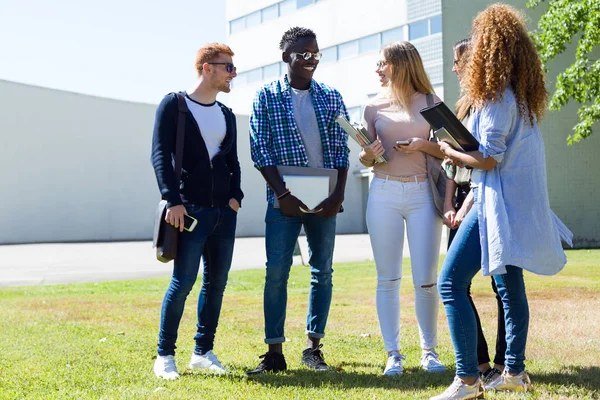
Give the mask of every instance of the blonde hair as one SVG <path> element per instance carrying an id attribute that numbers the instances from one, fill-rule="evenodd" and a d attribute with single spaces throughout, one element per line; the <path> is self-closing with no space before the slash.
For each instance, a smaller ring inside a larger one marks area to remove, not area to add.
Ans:
<path id="1" fill-rule="evenodd" d="M 464 87 L 474 107 L 481 108 L 487 102 L 501 99 L 505 88 L 512 87 L 517 102 L 519 114 L 527 118 L 531 124 L 543 117 L 548 101 L 548 93 L 545 88 L 543 69 L 535 47 L 528 34 L 524 15 L 512 7 L 505 4 L 498 3 L 490 6 L 478 14 L 473 22 L 472 31 L 472 43 L 471 54 L 465 68 L 464 81 Z"/>
<path id="2" fill-rule="evenodd" d="M 426 94 L 434 93 L 433 87 L 425 71 L 422 60 L 418 51 L 410 42 L 404 41 L 387 44 L 382 50 L 386 62 L 390 65 L 392 74 L 388 86 L 393 102 L 411 114 L 412 96 L 415 92 Z"/>

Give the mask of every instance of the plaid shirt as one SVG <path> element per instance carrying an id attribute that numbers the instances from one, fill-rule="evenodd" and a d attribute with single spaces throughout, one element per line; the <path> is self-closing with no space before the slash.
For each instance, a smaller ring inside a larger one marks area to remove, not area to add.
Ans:
<path id="1" fill-rule="evenodd" d="M 297 166 L 308 167 L 308 160 L 305 147 L 298 129 L 294 116 L 290 85 L 286 75 L 283 79 L 264 85 L 256 94 L 253 103 L 253 109 L 250 119 L 250 140 L 251 154 L 255 167 L 259 169 L 268 166 Z M 324 167 L 332 169 L 349 167 L 348 155 L 349 151 L 347 144 L 348 136 L 342 128 L 335 122 L 335 118 L 341 114 L 348 118 L 347 112 L 342 97 L 338 91 L 327 85 L 312 80 L 309 88 L 321 136 L 321 140 L 323 149 Z M 274 200 L 274 194 L 271 188 L 267 184 L 267 201 L 272 204 Z"/>

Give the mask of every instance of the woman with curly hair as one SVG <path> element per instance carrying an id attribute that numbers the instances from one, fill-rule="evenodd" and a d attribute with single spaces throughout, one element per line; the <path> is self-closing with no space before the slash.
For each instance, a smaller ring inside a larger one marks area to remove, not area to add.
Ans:
<path id="1" fill-rule="evenodd" d="M 446 192 L 444 208 L 444 224 L 450 228 L 448 240 L 448 248 L 449 248 L 458 229 L 465 217 L 472 207 L 474 200 L 473 192 L 471 188 L 471 168 L 461 167 L 447 164 L 446 169 L 448 176 L 452 175 L 452 179 L 448 178 L 446 185 Z M 490 283 L 495 294 L 498 312 L 494 365 L 490 365 L 491 360 L 488 349 L 488 345 L 483 332 L 477 310 L 469 289 L 467 293 L 475 314 L 477 329 L 477 348 L 478 368 L 484 385 L 498 378 L 502 373 L 504 369 L 506 346 L 504 313 L 502 300 L 498 293 L 493 276 Z M 452 71 L 456 73 L 459 81 L 462 82 L 462 76 L 465 70 L 463 67 L 468 59 L 468 54 L 471 44 L 471 38 L 461 40 L 454 45 L 454 59 Z M 467 96 L 463 94 L 456 103 L 455 111 L 457 116 L 467 127 L 472 113 L 470 102 Z"/>
<path id="2" fill-rule="evenodd" d="M 440 159 L 444 157 L 436 143 L 428 141 L 430 127 L 418 111 L 427 106 L 427 96 L 438 102 L 417 50 L 411 43 L 404 41 L 388 44 L 382 49 L 376 72 L 379 76 L 383 91 L 364 107 L 363 123 L 375 141 L 363 149 L 359 156 L 360 163 L 369 167 L 373 166 L 374 177 L 371 183 L 366 213 L 366 217 L 377 273 L 376 306 L 385 347 L 388 357 L 383 375 L 392 376 L 402 374 L 404 357 L 400 352 L 400 286 L 402 278 L 402 257 L 405 223 L 410 248 L 412 277 L 415 290 L 415 311 L 419 329 L 422 352 L 421 367 L 429 372 L 441 372 L 446 370 L 436 353 L 439 300 L 436 288 L 439 251 L 441 239 L 442 221 L 436 210 L 427 173 L 427 153 Z M 375 164 L 375 159 L 385 154 L 388 163 Z"/>
<path id="3" fill-rule="evenodd" d="M 484 387 L 488 390 L 527 391 L 531 384 L 524 363 L 529 321 L 529 313 L 522 270 L 544 275 L 557 274 L 567 262 L 560 239 L 571 244 L 572 234 L 549 208 L 544 145 L 538 124 L 546 109 L 548 94 L 544 85 L 544 76 L 538 55 L 528 35 L 524 18 L 520 12 L 507 5 L 493 4 L 475 18 L 472 28 L 472 49 L 462 83 L 474 111 L 468 127 L 481 144 L 477 151 L 459 152 L 443 141 L 439 148 L 454 164 L 473 166 L 473 174 L 475 203 L 460 226 L 445 259 L 438 281 L 438 286 L 446 312 L 456 356 L 456 376 L 451 386 L 433 400 L 481 398 L 485 392 L 477 370 L 477 332 L 474 311 L 468 299 L 467 291 L 472 279 L 480 268 L 484 274 L 493 276 L 504 307 L 507 346 L 504 373 Z"/>

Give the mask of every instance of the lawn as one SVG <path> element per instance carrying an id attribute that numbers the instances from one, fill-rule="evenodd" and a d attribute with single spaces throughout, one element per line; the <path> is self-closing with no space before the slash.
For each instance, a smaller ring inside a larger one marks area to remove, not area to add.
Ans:
<path id="1" fill-rule="evenodd" d="M 439 354 L 450 371 L 440 374 L 428 374 L 419 368 L 420 353 L 409 261 L 405 260 L 404 278 L 402 284 L 402 352 L 406 355 L 405 374 L 399 377 L 383 377 L 382 372 L 386 360 L 375 309 L 375 272 L 372 262 L 335 264 L 333 300 L 323 349 L 326 360 L 338 370 L 317 374 L 300 365 L 300 354 L 305 345 L 304 326 L 309 276 L 308 267 L 294 266 L 290 279 L 286 336 L 290 339 L 284 346 L 289 370 L 285 373 L 247 378 L 244 372 L 255 367 L 266 348 L 263 342 L 262 294 L 264 274 L 262 269 L 231 272 L 214 349 L 222 363 L 232 371 L 229 375 L 219 377 L 190 372 L 186 368 L 193 346 L 196 301 L 199 283 L 190 296 L 180 329 L 177 359 L 182 378 L 176 381 L 163 381 L 153 377 L 152 368 L 155 351 L 161 301 L 168 284 L 168 278 L 86 284 L 7 288 L 0 291 L 0 399 L 383 399 L 422 399 L 439 393 L 452 382 L 454 357 L 442 306 L 439 321 Z M 526 276 L 531 316 L 527 366 L 534 384 L 534 392 L 517 398 L 538 399 L 600 399 L 600 250 L 568 251 L 569 265 L 556 277 Z M 495 304 L 489 278 L 477 276 L 472 288 L 489 344 L 493 348 L 496 318 Z M 488 394 L 493 399 L 513 398 L 507 395 Z"/>

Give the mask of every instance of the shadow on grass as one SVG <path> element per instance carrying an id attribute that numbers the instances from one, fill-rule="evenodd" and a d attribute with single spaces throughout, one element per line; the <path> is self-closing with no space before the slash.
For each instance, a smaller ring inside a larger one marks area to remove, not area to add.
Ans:
<path id="1" fill-rule="evenodd" d="M 580 388 L 589 390 L 600 391 L 600 367 L 594 366 L 585 367 L 581 366 L 564 366 L 561 372 L 543 373 L 532 374 L 532 380 L 534 384 L 539 382 L 540 383 L 556 385 L 571 386 L 576 386 Z"/>
<path id="2" fill-rule="evenodd" d="M 304 369 L 288 370 L 282 373 L 273 374 L 269 373 L 250 376 L 247 379 L 265 386 L 280 387 L 284 386 L 306 388 L 317 388 L 323 386 L 346 389 L 357 388 L 374 388 L 416 390 L 423 390 L 429 387 L 446 387 L 451 383 L 454 376 L 454 369 L 441 373 L 431 374 L 419 368 L 407 368 L 402 376 L 389 377 L 381 374 L 365 373 L 344 370 L 342 365 L 341 370 L 320 372 Z M 362 363 L 346 363 L 345 366 L 366 366 Z"/>

